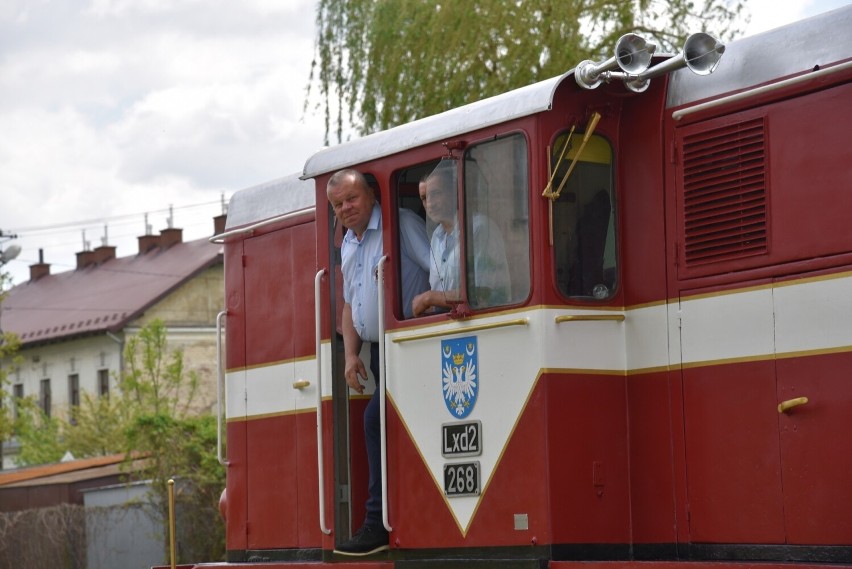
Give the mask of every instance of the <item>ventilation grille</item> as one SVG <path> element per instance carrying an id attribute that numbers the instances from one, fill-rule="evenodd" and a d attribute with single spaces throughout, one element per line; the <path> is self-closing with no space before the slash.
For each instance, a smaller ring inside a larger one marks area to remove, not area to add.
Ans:
<path id="1" fill-rule="evenodd" d="M 765 253 L 767 248 L 765 123 L 763 117 L 691 135 L 683 138 L 684 237 L 685 265 L 692 266 L 720 262 Z"/>

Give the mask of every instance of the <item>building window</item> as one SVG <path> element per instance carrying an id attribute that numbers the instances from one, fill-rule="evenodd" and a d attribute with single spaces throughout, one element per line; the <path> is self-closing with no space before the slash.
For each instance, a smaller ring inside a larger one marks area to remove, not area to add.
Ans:
<path id="1" fill-rule="evenodd" d="M 13 387 L 13 414 L 14 418 L 17 418 L 17 401 L 24 398 L 24 387 L 23 383 L 15 383 Z"/>
<path id="2" fill-rule="evenodd" d="M 109 370 L 105 369 L 99 369 L 98 372 L 98 377 L 99 395 L 102 397 L 109 397 Z"/>
<path id="3" fill-rule="evenodd" d="M 73 407 L 77 407 L 80 403 L 79 382 L 79 374 L 74 373 L 68 376 L 68 395 L 69 405 Z"/>
<path id="4" fill-rule="evenodd" d="M 22 383 L 15 383 L 13 386 L 13 391 L 12 408 L 13 418 L 17 420 L 18 414 L 18 400 L 23 399 L 24 395 L 24 387 Z"/>
<path id="5" fill-rule="evenodd" d="M 42 410 L 47 417 L 51 417 L 51 392 L 50 379 L 43 379 L 40 383 L 40 406 Z"/>

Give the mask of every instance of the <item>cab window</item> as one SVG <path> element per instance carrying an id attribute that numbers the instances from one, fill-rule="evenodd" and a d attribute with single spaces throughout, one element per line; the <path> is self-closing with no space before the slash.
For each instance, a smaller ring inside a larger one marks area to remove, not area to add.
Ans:
<path id="1" fill-rule="evenodd" d="M 555 278 L 559 291 L 567 297 L 595 300 L 607 300 L 615 294 L 617 273 L 616 234 L 612 149 L 607 139 L 597 135 L 591 136 L 577 159 L 576 155 L 583 135 L 576 133 L 570 137 L 567 132 L 558 136 L 552 145 L 551 164 L 556 165 L 552 185 L 554 190 L 561 186 L 558 199 L 553 201 L 553 246 Z M 569 148 L 563 153 L 567 141 Z M 576 164 L 570 168 L 576 157 Z"/>
<path id="2" fill-rule="evenodd" d="M 524 136 L 517 134 L 472 145 L 461 156 L 445 157 L 411 167 L 396 173 L 398 203 L 410 207 L 425 219 L 429 248 L 429 290 L 436 292 L 439 299 L 425 314 L 447 312 L 460 305 L 470 309 L 482 309 L 519 303 L 528 297 L 530 289 L 530 256 L 529 249 L 527 144 Z M 419 191 L 420 205 L 410 197 Z"/>
<path id="3" fill-rule="evenodd" d="M 473 310 L 519 303 L 528 297 L 530 290 L 530 271 L 527 142 L 522 134 L 508 136 L 472 145 L 466 149 L 462 163 L 463 180 L 465 267 L 467 303 Z"/>

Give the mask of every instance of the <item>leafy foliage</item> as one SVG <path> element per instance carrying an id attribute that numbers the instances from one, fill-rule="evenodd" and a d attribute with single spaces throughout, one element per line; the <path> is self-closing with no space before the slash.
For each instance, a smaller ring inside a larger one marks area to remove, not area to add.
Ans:
<path id="1" fill-rule="evenodd" d="M 121 393 L 111 397 L 92 396 L 88 393 L 82 393 L 80 405 L 71 409 L 69 420 L 62 423 L 61 437 L 65 446 L 74 456 L 79 458 L 97 456 L 105 456 L 125 452 L 127 445 L 126 433 L 134 408 L 126 403 Z"/>
<path id="2" fill-rule="evenodd" d="M 8 362 L 14 365 L 20 364 L 20 357 L 15 355 L 18 353 L 20 343 L 18 337 L 15 333 L 5 332 L 0 327 L 0 443 L 9 438 L 13 431 L 13 419 L 9 408 L 2 403 L 8 400 L 9 395 L 6 389 L 8 382 L 8 373 L 7 368 L 3 366 L 3 362 Z M 2 311 L 2 301 L 6 295 L 7 287 L 11 281 L 9 274 L 0 271 L 0 311 Z"/>
<path id="3" fill-rule="evenodd" d="M 48 416 L 42 409 L 33 395 L 15 400 L 16 414 L 14 425 L 14 429 L 18 440 L 21 444 L 20 452 L 17 458 L 18 463 L 25 466 L 57 462 L 61 459 L 64 453 L 64 449 L 59 437 L 60 427 L 60 421 L 55 417 Z"/>
<path id="4" fill-rule="evenodd" d="M 168 529 L 168 479 L 176 479 L 176 505 L 181 514 L 182 547 L 180 553 L 182 559 L 222 559 L 224 555 L 224 528 L 218 510 L 218 500 L 225 483 L 225 471 L 217 461 L 216 444 L 216 418 L 210 415 L 192 416 L 189 412 L 198 388 L 197 374 L 185 370 L 182 351 L 167 349 L 167 330 L 162 321 L 154 320 L 126 342 L 124 355 L 126 370 L 118 380 L 118 388 L 107 397 L 98 397 L 83 393 L 80 405 L 72 410 L 65 420 L 47 417 L 32 397 L 17 400 L 16 436 L 21 446 L 19 462 L 30 465 L 57 461 L 68 450 L 78 458 L 123 453 L 127 456 L 125 463 L 129 478 L 151 481 L 154 513 Z M 163 535 L 164 559 L 168 559 L 168 531 Z"/>
<path id="5" fill-rule="evenodd" d="M 151 480 L 157 514 L 168 528 L 168 481 L 175 478 L 175 504 L 182 512 L 182 526 L 194 529 L 181 550 L 181 557 L 187 560 L 201 558 L 216 559 L 224 556 L 224 529 L 218 514 L 218 499 L 224 484 L 224 472 L 216 458 L 216 420 L 212 416 L 193 417 L 188 413 L 198 389 L 197 375 L 184 369 L 182 352 L 178 350 L 168 353 L 167 348 L 167 331 L 161 320 L 154 320 L 127 342 L 125 351 L 126 371 L 119 386 L 128 404 L 134 409 L 125 430 L 127 447 L 136 455 L 144 455 L 146 459 L 135 473 L 137 477 Z M 164 553 L 168 553 L 168 535 L 164 539 Z"/>
<path id="6" fill-rule="evenodd" d="M 183 418 L 191 406 L 197 393 L 198 379 L 196 372 L 185 372 L 182 351 L 176 350 L 169 353 L 167 349 L 167 331 L 162 321 L 157 319 L 141 329 L 138 335 L 130 338 L 125 346 L 126 372 L 121 378 L 120 389 L 135 405 L 142 415 L 156 415 L 165 414 L 172 417 Z"/>
<path id="7" fill-rule="evenodd" d="M 609 58 L 618 38 L 629 32 L 639 33 L 658 44 L 658 51 L 678 52 L 688 33 L 705 29 L 725 41 L 740 32 L 734 26 L 742 10 L 743 0 L 632 0 L 536 0 L 443 2 L 434 0 L 318 0 L 316 52 L 309 83 L 317 82 L 325 113 L 326 143 L 333 129 L 338 142 L 342 141 L 345 121 L 363 135 L 391 127 L 562 74 L 583 60 Z"/>

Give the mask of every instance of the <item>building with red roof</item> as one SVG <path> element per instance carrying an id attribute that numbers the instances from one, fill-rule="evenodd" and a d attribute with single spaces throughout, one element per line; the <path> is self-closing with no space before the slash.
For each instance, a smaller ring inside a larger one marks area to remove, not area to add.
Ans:
<path id="1" fill-rule="evenodd" d="M 205 239 L 183 242 L 181 229 L 168 228 L 158 234 L 138 236 L 138 252 L 129 256 L 116 258 L 116 248 L 108 245 L 77 253 L 77 267 L 73 270 L 51 275 L 48 263 L 40 262 L 30 267 L 30 280 L 12 288 L 0 306 L 0 326 L 4 331 L 16 333 L 22 342 L 17 361 L 0 362 L 8 373 L 11 395 L 19 397 L 36 396 L 42 409 L 52 415 L 65 412 L 71 406 L 79 404 L 83 392 L 108 396 L 123 365 L 124 346 L 128 338 L 154 319 L 161 319 L 167 328 L 169 349 L 183 349 L 185 369 L 197 372 L 201 383 L 199 408 L 209 408 L 215 404 L 216 346 L 215 316 L 224 307 L 222 246 Z M 4 444 L 3 468 L 13 467 L 14 445 Z M 224 231 L 225 215 L 214 219 L 214 235 Z"/>

